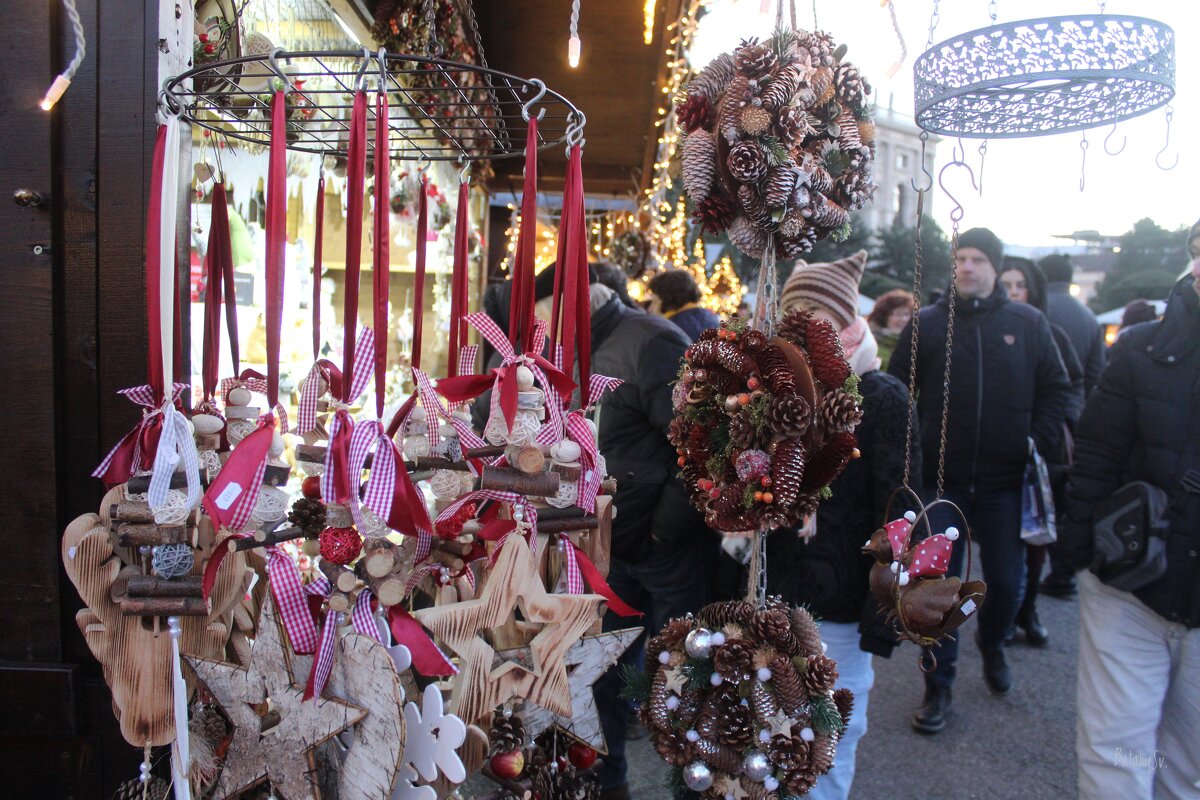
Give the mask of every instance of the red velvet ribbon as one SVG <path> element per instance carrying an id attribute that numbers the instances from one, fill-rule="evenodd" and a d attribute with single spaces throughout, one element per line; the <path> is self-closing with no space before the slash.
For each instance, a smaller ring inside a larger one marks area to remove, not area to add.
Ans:
<path id="1" fill-rule="evenodd" d="M 428 215 L 427 211 L 428 201 L 428 178 L 422 174 L 420 181 L 418 201 L 415 264 L 413 309 L 412 368 L 420 369 L 423 332 L 423 303 L 426 272 L 426 262 Z"/>
<path id="2" fill-rule="evenodd" d="M 454 255 L 452 271 L 449 360 L 447 372 L 448 377 L 456 377 L 459 373 L 459 355 L 461 347 L 466 344 L 467 328 L 464 318 L 467 304 L 469 231 L 469 185 L 464 180 L 459 187 L 455 231 Z"/>
<path id="3" fill-rule="evenodd" d="M 345 272 L 344 334 L 342 372 L 343 376 L 342 387 L 346 392 L 353 383 L 354 351 L 356 344 L 360 273 L 367 134 L 367 102 L 365 90 L 356 93 L 353 103 L 350 126 L 347 174 L 347 220 Z M 339 399 L 346 400 L 343 396 L 333 395 Z"/>
<path id="4" fill-rule="evenodd" d="M 202 583 L 202 598 L 207 602 L 210 598 L 220 566 L 229 553 L 229 545 L 233 540 L 249 538 L 251 534 L 246 532 L 232 533 L 219 541 L 215 545 L 203 572 Z"/>
<path id="5" fill-rule="evenodd" d="M 151 388 L 156 404 L 161 405 L 165 397 L 163 382 L 163 357 L 161 341 L 161 313 L 159 305 L 161 285 L 160 265 L 161 213 L 163 175 L 166 145 L 166 126 L 159 125 L 152 164 L 149 205 L 147 215 L 145 272 L 147 323 L 148 337 L 147 383 Z"/>
<path id="6" fill-rule="evenodd" d="M 226 191 L 223 183 L 217 182 L 214 187 L 211 202 L 211 218 L 207 251 L 205 257 L 206 290 L 205 295 L 202 365 L 202 379 L 204 400 L 211 401 L 217 389 L 220 342 L 221 309 L 225 276 L 232 270 L 232 255 Z"/>
<path id="7" fill-rule="evenodd" d="M 312 274 L 312 327 L 313 355 L 314 361 L 320 359 L 321 331 L 321 291 L 323 248 L 323 232 L 325 189 L 325 181 L 323 169 L 318 181 L 315 217 L 315 231 L 314 254 Z"/>
<path id="8" fill-rule="evenodd" d="M 638 611 L 623 601 L 611 587 L 592 561 L 581 548 L 564 536 L 574 553 L 580 571 L 587 585 L 591 588 L 592 592 L 605 598 L 611 611 L 619 616 L 626 617 L 642 616 L 643 612 Z"/>
<path id="9" fill-rule="evenodd" d="M 388 331 L 388 307 L 390 292 L 390 154 L 387 92 L 380 91 L 376 93 L 375 112 L 374 187 L 373 268 L 373 318 L 376 337 L 374 367 L 376 418 L 382 419 L 385 395 Z M 422 266 L 423 245 L 418 242 L 418 264 Z M 420 308 L 420 295 L 417 294 L 417 308 Z"/>
<path id="10" fill-rule="evenodd" d="M 536 118 L 530 118 L 528 125 L 524 181 L 521 211 L 521 224 L 513 267 L 510 307 L 509 334 L 510 342 L 517 351 L 527 350 L 532 337 L 535 295 L 535 258 L 537 211 L 536 195 L 537 191 L 537 155 L 538 143 Z"/>
<path id="11" fill-rule="evenodd" d="M 267 403 L 272 409 L 278 404 L 282 318 L 283 313 L 286 236 L 286 102 L 284 90 L 280 89 L 275 92 L 272 104 L 272 119 L 267 182 L 266 237 L 266 338 L 268 382 Z"/>
<path id="12" fill-rule="evenodd" d="M 579 365 L 579 383 L 583 408 L 588 408 L 591 402 L 590 364 L 591 360 L 591 316 L 589 275 L 582 167 L 582 149 L 580 145 L 574 145 L 573 153 L 576 188 L 576 209 L 578 230 L 579 234 L 576 241 L 576 260 L 575 264 L 576 282 L 576 307 L 574 317 L 576 327 Z M 568 375 L 572 374 L 571 370 L 566 370 Z"/>
<path id="13" fill-rule="evenodd" d="M 351 482 L 349 473 L 350 445 L 353 429 L 353 423 L 349 413 L 340 407 L 335 413 L 333 428 L 328 446 L 332 456 L 332 468 L 334 488 L 334 502 L 345 505 L 351 502 Z"/>
<path id="14" fill-rule="evenodd" d="M 205 493 L 203 503 L 206 512 L 221 527 L 234 531 L 240 530 L 249 518 L 261 489 L 269 447 L 273 439 L 276 423 L 273 413 L 260 418 L 259 427 L 239 443 Z"/>
<path id="15" fill-rule="evenodd" d="M 388 620 L 393 636 L 397 643 L 404 645 L 411 653 L 413 667 L 424 676 L 429 677 L 455 675 L 458 671 L 439 649 L 418 622 L 401 605 L 393 605 L 388 610 Z"/>

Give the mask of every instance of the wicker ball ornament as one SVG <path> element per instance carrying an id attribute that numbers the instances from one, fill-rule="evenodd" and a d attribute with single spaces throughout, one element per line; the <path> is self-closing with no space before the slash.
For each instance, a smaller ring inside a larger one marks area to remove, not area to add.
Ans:
<path id="1" fill-rule="evenodd" d="M 752 38 L 711 63 L 690 83 L 675 112 L 685 132 L 683 181 L 697 220 L 712 233 L 728 231 L 733 245 L 751 257 L 761 257 L 768 239 L 774 237 L 776 253 L 791 259 L 810 250 L 815 242 L 830 235 L 839 240 L 849 234 L 848 212 L 863 207 L 877 190 L 870 177 L 874 151 L 874 126 L 871 115 L 870 85 L 827 35 L 786 29 L 761 42 Z"/>
<path id="2" fill-rule="evenodd" d="M 708 331 L 687 351 L 674 396 L 676 415 L 668 431 L 692 501 L 705 514 L 708 526 L 724 532 L 798 525 L 856 452 L 853 431 L 861 417 L 856 388 L 836 333 L 828 322 L 797 309 L 788 313 L 777 325 L 777 336 L 768 340 L 761 331 L 727 328 Z"/>
<path id="3" fill-rule="evenodd" d="M 729 796 L 782 800 L 795 794 L 789 787 L 811 787 L 832 765 L 837 742 L 851 712 L 853 697 L 843 689 L 837 695 L 825 685 L 836 672 L 836 664 L 822 655 L 818 629 L 810 616 L 772 597 L 764 608 L 742 601 L 711 604 L 694 616 L 673 619 L 647 643 L 646 672 L 638 683 L 645 688 L 639 712 L 657 754 L 678 773 L 679 780 L 706 800 L 721 800 Z M 805 680 L 810 663 L 818 668 L 819 679 Z M 708 646 L 700 650 L 693 645 L 703 637 Z"/>
<path id="4" fill-rule="evenodd" d="M 357 530 L 352 527 L 329 527 L 322 531 L 319 536 L 320 554 L 323 559 L 332 563 L 344 565 L 349 564 L 361 554 L 362 539 Z"/>

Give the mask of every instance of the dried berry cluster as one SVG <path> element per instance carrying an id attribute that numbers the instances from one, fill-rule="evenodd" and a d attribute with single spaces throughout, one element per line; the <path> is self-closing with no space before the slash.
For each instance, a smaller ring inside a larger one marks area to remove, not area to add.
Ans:
<path id="1" fill-rule="evenodd" d="M 813 511 L 824 488 L 833 481 L 856 452 L 853 432 L 862 414 L 838 336 L 827 321 L 795 309 L 779 321 L 776 337 L 768 339 L 761 331 L 724 328 L 706 331 L 688 351 L 674 395 L 676 416 L 668 431 L 693 502 L 706 514 L 706 522 L 716 530 L 733 531 L 791 526 Z"/>
<path id="2" fill-rule="evenodd" d="M 711 233 L 725 231 L 734 245 L 752 257 L 760 257 L 769 238 L 774 236 L 776 253 L 791 260 L 808 251 L 817 240 L 830 236 L 840 239 L 849 234 L 848 212 L 862 207 L 876 192 L 870 177 L 874 152 L 875 130 L 868 99 L 871 88 L 853 64 L 843 60 L 845 47 L 836 48 L 827 34 L 781 30 L 765 42 L 745 40 L 736 50 L 713 61 L 687 86 L 687 94 L 676 106 L 676 118 L 686 134 L 682 148 L 682 176 L 698 222 Z"/>
<path id="3" fill-rule="evenodd" d="M 832 765 L 837 741 L 851 714 L 853 697 L 846 689 L 832 690 L 837 674 L 836 664 L 823 655 L 819 632 L 811 615 L 803 609 L 791 609 L 774 597 L 762 609 L 745 602 L 716 603 L 701 610 L 698 616 L 673 619 L 646 646 L 646 680 L 650 687 L 639 711 L 661 758 L 677 770 L 703 764 L 713 777 L 710 788 L 699 791 L 702 798 L 723 798 L 730 794 L 775 800 L 805 794 Z M 745 766 L 753 759 L 766 757 L 768 774 L 754 773 Z"/>

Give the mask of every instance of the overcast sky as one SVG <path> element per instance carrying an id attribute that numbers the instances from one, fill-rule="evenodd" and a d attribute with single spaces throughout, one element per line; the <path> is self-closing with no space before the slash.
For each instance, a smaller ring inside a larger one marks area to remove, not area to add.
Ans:
<path id="1" fill-rule="evenodd" d="M 1080 193 L 1081 154 L 1079 133 L 989 142 L 983 173 L 983 196 L 973 193 L 964 171 L 947 171 L 946 184 L 962 201 L 966 212 L 961 226 L 988 225 L 1006 242 L 1028 246 L 1054 244 L 1053 235 L 1092 228 L 1111 235 L 1126 232 L 1136 220 L 1149 216 L 1167 228 L 1193 224 L 1200 216 L 1200 150 L 1182 147 L 1196 141 L 1200 123 L 1200 53 L 1194 33 L 1200 25 L 1200 2 L 1189 0 L 1109 0 L 1106 13 L 1146 16 L 1167 23 L 1177 35 L 1176 91 L 1170 145 L 1162 161 L 1168 164 L 1179 154 L 1179 165 L 1170 172 L 1155 167 L 1155 156 L 1163 146 L 1166 134 L 1165 110 L 1160 109 L 1120 125 L 1110 145 L 1115 151 L 1123 137 L 1129 138 L 1125 150 L 1115 158 L 1106 154 L 1102 144 L 1112 125 L 1087 131 L 1086 186 Z M 897 14 L 910 53 L 902 69 L 890 80 L 885 73 L 899 55 L 899 46 L 887 11 L 878 0 L 816 0 L 819 27 L 849 46 L 847 58 L 857 64 L 876 90 L 879 104 L 886 107 L 891 96 L 899 113 L 913 114 L 912 63 L 926 45 L 933 0 L 896 0 Z M 697 36 L 692 56 L 701 64 L 734 47 L 742 36 L 767 35 L 774 26 L 774 3 L 766 14 L 761 13 L 762 0 L 715 0 Z M 1056 15 L 1097 14 L 1099 3 L 1082 0 L 997 0 L 998 22 Z M 990 24 L 987 0 L 942 0 L 935 42 Z M 812 28 L 812 1 L 798 0 L 797 24 Z M 939 195 L 934 210 L 940 224 L 948 230 L 950 203 Z M 978 173 L 980 140 L 964 139 L 968 160 Z M 939 167 L 949 159 L 954 140 L 945 140 L 938 150 Z"/>

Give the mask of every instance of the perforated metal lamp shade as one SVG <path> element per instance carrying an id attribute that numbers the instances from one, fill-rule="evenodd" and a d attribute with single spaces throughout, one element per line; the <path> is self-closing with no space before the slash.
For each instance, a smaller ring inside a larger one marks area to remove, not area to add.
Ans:
<path id="1" fill-rule="evenodd" d="M 1168 25 L 1148 18 L 1116 15 L 1082 15 L 1017 21 L 972 31 L 931 46 L 914 64 L 916 124 L 928 132 L 970 138 L 1017 138 L 1076 131 L 1135 117 L 1168 103 L 1175 95 L 1175 33 Z"/>

